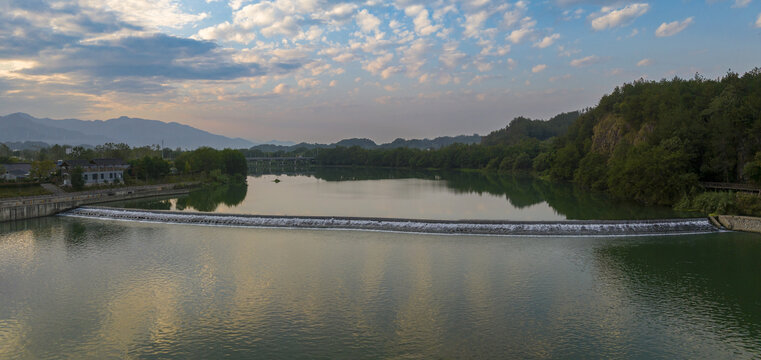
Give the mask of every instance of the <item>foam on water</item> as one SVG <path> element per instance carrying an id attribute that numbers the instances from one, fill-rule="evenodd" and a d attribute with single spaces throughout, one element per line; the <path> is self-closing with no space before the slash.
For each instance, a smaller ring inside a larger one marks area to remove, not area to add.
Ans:
<path id="1" fill-rule="evenodd" d="M 82 207 L 60 214 L 64 216 L 116 220 L 215 226 L 282 228 L 339 229 L 444 234 L 515 235 L 566 236 L 599 236 L 707 233 L 721 231 L 704 218 L 691 219 L 642 220 L 626 221 L 579 221 L 533 222 L 470 220 L 455 221 L 342 217 L 281 216 L 212 214 L 203 214 L 162 211 L 134 210 L 99 207 Z"/>

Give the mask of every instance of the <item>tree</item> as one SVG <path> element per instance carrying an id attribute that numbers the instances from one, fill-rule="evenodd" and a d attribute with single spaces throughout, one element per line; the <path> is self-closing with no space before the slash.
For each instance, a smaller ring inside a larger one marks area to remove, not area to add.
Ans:
<path id="1" fill-rule="evenodd" d="M 81 189 L 84 187 L 85 183 L 83 175 L 84 173 L 83 169 L 80 167 L 76 167 L 71 171 L 70 176 L 71 184 L 74 189 Z"/>
<path id="2" fill-rule="evenodd" d="M 40 161 L 33 161 L 30 172 L 30 176 L 35 179 L 41 180 L 47 178 L 55 170 L 56 166 L 54 162 L 50 160 L 42 160 Z"/>
<path id="3" fill-rule="evenodd" d="M 247 167 L 247 161 L 244 155 L 240 151 L 229 149 L 223 149 L 220 154 L 223 167 L 223 173 L 230 175 L 240 175 L 245 176 L 248 170 Z"/>
<path id="4" fill-rule="evenodd" d="M 752 182 L 758 185 L 761 185 L 761 151 L 756 153 L 753 161 L 747 163 L 744 168 L 744 173 L 747 178 Z"/>

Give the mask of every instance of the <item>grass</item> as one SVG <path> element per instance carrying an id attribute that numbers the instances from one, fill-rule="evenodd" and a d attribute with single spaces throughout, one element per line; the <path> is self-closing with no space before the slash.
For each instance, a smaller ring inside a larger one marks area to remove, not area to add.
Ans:
<path id="1" fill-rule="evenodd" d="M 0 198 L 9 198 L 25 196 L 32 196 L 47 195 L 51 193 L 39 185 L 30 185 L 28 186 L 0 186 Z"/>

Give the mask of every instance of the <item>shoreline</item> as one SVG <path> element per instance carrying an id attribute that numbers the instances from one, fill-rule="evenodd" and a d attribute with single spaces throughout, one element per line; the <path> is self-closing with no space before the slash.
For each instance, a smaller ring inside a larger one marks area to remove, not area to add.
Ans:
<path id="1" fill-rule="evenodd" d="M 0 200 L 0 222 L 29 219 L 54 215 L 61 212 L 77 208 L 81 206 L 107 202 L 136 199 L 148 197 L 178 195 L 187 194 L 199 184 L 196 183 L 180 183 L 176 184 L 165 184 L 115 188 L 76 192 L 61 194 L 56 194 L 25 197 L 9 198 Z"/>

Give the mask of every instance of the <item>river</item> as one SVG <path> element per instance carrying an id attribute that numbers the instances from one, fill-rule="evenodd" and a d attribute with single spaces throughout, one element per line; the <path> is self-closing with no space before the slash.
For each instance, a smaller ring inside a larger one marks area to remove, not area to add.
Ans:
<path id="1" fill-rule="evenodd" d="M 567 237 L 431 235 L 366 231 L 245 228 L 118 221 L 56 217 L 0 224 L 0 359 L 55 358 L 241 358 L 293 359 L 306 358 L 376 359 L 381 358 L 536 358 L 751 359 L 761 357 L 761 235 L 729 232 L 670 236 Z M 548 185 L 531 179 L 472 182 L 439 174 L 403 174 L 381 177 L 346 173 L 338 180 L 313 174 L 254 176 L 241 190 L 221 189 L 185 198 L 158 199 L 124 205 L 178 210 L 294 215 L 317 214 L 367 216 L 400 215 L 417 218 L 568 219 L 621 218 L 635 213 L 638 218 L 679 215 L 667 209 L 652 209 L 617 203 L 600 196 L 583 195 L 561 185 Z"/>

